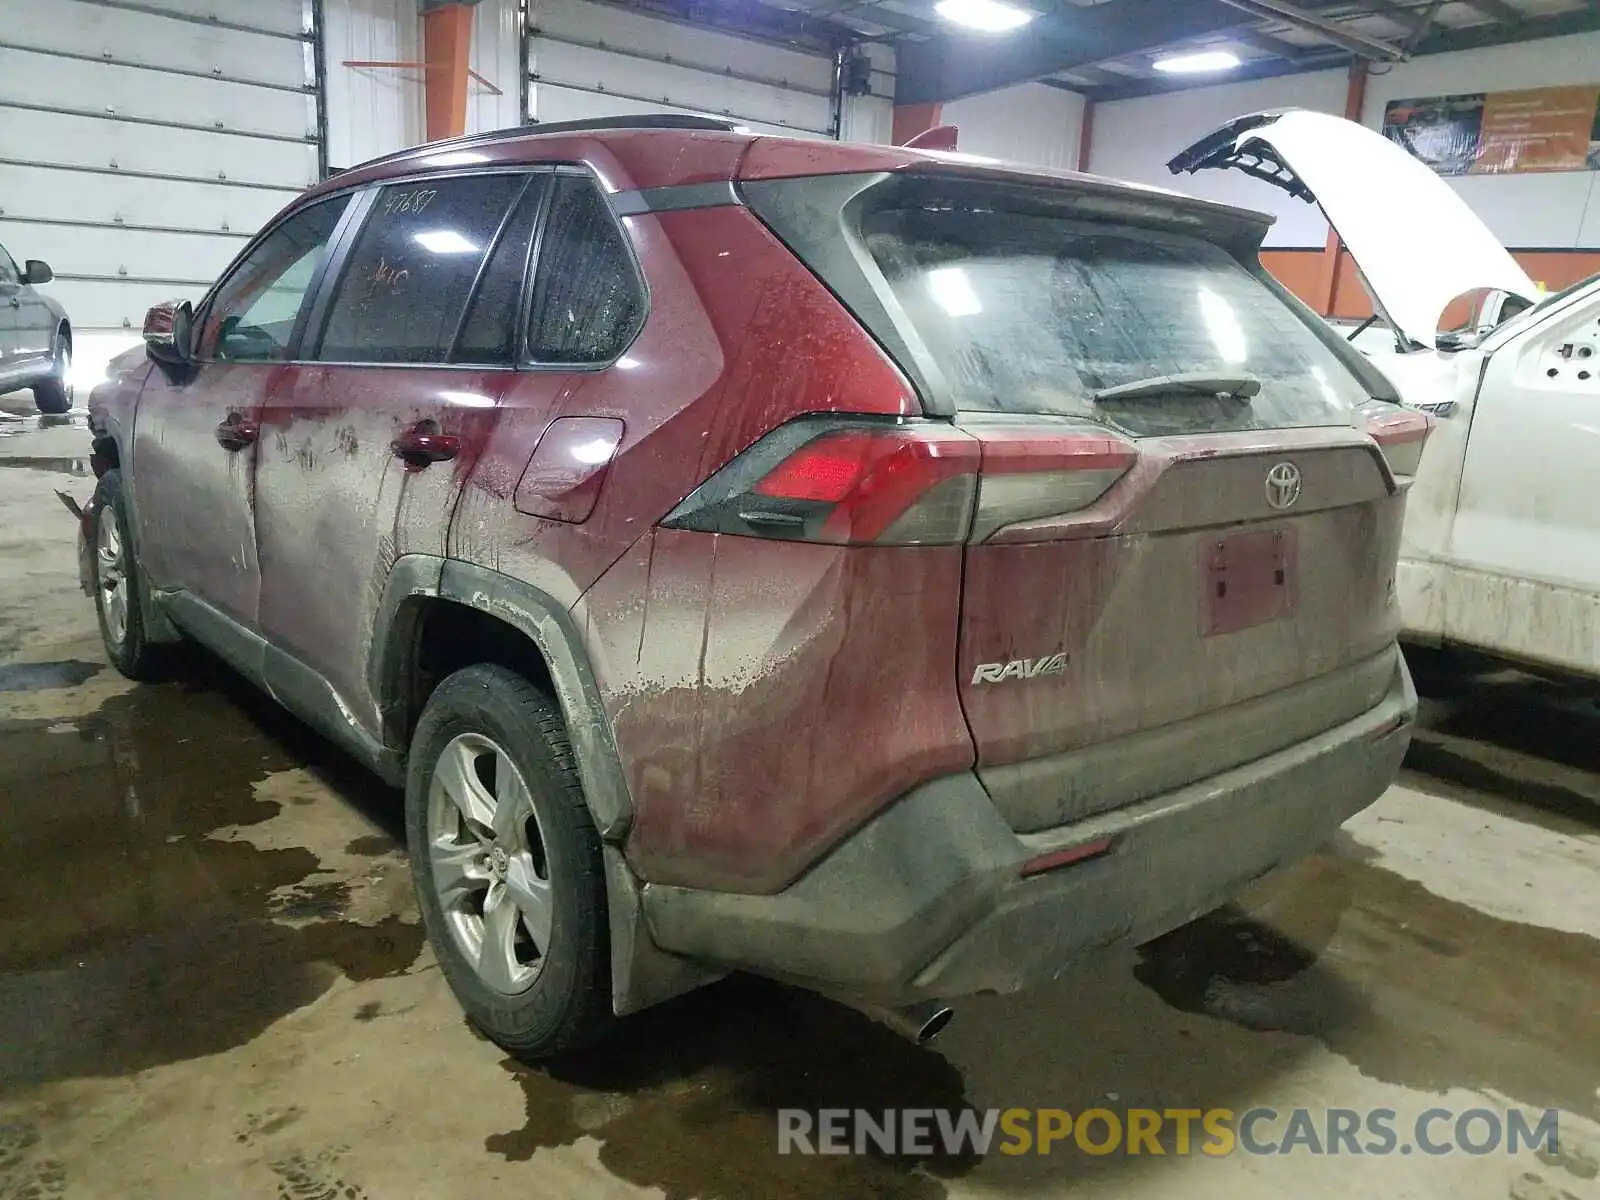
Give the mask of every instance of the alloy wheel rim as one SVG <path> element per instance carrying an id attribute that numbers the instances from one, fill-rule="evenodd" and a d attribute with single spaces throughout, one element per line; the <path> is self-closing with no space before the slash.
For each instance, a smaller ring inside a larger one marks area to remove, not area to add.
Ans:
<path id="1" fill-rule="evenodd" d="M 102 512 L 97 538 L 97 574 L 107 638 L 113 649 L 120 648 L 126 635 L 128 612 L 128 600 L 124 551 L 114 512 L 109 508 Z"/>
<path id="2" fill-rule="evenodd" d="M 71 350 L 65 341 L 58 338 L 55 353 L 55 373 L 65 394 L 70 398 L 74 396 L 75 390 L 70 378 L 72 362 Z"/>
<path id="3" fill-rule="evenodd" d="M 537 980 L 549 951 L 554 921 L 553 894 L 546 843 L 527 783 L 506 751 L 483 734 L 469 733 L 452 738 L 435 762 L 429 787 L 427 811 L 428 872 L 452 939 L 485 986 L 503 995 L 521 995 Z"/>

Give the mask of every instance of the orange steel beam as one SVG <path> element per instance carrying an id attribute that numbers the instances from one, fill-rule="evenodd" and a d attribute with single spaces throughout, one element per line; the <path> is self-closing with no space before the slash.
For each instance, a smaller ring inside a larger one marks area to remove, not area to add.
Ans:
<path id="1" fill-rule="evenodd" d="M 893 111 L 892 138 L 895 145 L 903 146 L 913 138 L 940 125 L 942 105 L 936 102 L 908 105 L 896 105 Z"/>
<path id="2" fill-rule="evenodd" d="M 429 65 L 424 77 L 426 138 L 430 141 L 459 136 L 465 132 L 468 85 L 471 75 L 470 60 L 472 29 L 474 9 L 464 4 L 454 4 L 429 10 L 423 17 L 424 57 Z"/>
<path id="3" fill-rule="evenodd" d="M 1330 224 L 1324 249 L 1316 296 L 1322 315 L 1331 316 L 1335 314 L 1338 297 L 1341 261 L 1345 247 Z M 1365 60 L 1357 59 L 1350 64 L 1344 115 L 1347 119 L 1359 122 L 1362 117 L 1368 78 L 1368 65 Z"/>

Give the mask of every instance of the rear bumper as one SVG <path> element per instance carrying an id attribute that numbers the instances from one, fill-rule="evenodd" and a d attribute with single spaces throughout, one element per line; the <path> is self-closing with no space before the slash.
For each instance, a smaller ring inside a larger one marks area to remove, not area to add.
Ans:
<path id="1" fill-rule="evenodd" d="M 1360 716 L 1270 755 L 1121 809 L 1037 833 L 1018 834 L 1005 822 L 973 772 L 946 777 L 916 788 L 848 839 L 804 877 L 776 896 L 736 895 L 657 885 L 645 886 L 642 905 L 651 935 L 662 949 L 724 967 L 744 969 L 886 1004 L 1014 990 L 1052 979 L 1092 954 L 1148 940 L 1224 904 L 1256 878 L 1317 848 L 1347 819 L 1376 800 L 1392 782 L 1409 743 L 1417 700 L 1403 658 L 1393 650 L 1393 682 L 1381 701 Z M 1096 858 L 1024 880 L 1021 867 L 1044 854 L 1110 836 L 1112 849 Z"/>

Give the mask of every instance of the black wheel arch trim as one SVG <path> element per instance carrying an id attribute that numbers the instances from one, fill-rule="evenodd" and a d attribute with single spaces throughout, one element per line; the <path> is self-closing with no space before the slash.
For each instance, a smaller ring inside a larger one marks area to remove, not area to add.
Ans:
<path id="1" fill-rule="evenodd" d="M 631 824 L 633 807 L 611 728 L 579 629 L 564 605 L 536 587 L 484 567 L 426 554 L 409 554 L 398 559 L 391 570 L 373 628 L 374 653 L 369 669 L 373 692 L 379 699 L 385 743 L 403 752 L 410 702 L 409 678 L 422 617 L 430 600 L 447 601 L 480 611 L 510 625 L 532 641 L 546 665 L 565 721 L 587 803 L 603 842 L 611 948 L 613 1009 L 619 1016 L 639 1011 L 720 977 L 727 972 L 660 950 L 648 933 L 641 902 L 642 884 L 626 861 L 621 845 Z"/>
<path id="2" fill-rule="evenodd" d="M 538 588 L 485 567 L 426 554 L 406 554 L 394 562 L 373 627 L 373 656 L 368 679 L 379 702 L 385 742 L 402 750 L 409 735 L 409 680 L 419 624 L 427 600 L 436 598 L 480 611 L 516 629 L 533 642 L 548 670 L 567 728 L 591 814 L 604 841 L 620 844 L 632 823 L 633 806 L 612 731 L 578 627 L 563 604 Z"/>

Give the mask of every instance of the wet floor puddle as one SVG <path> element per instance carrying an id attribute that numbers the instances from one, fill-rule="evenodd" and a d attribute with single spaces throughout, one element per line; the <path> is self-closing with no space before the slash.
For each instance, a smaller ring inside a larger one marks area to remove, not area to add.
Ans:
<path id="1" fill-rule="evenodd" d="M 1276 896 L 1265 919 L 1231 906 L 1143 947 L 1136 976 L 1177 1009 L 1214 1016 L 1251 1030 L 1288 1032 L 1314 1038 L 1372 1078 L 1431 1093 L 1453 1087 L 1492 1090 L 1534 1107 L 1554 1107 L 1600 1119 L 1595 1083 L 1600 1071 L 1600 944 L 1587 936 L 1499 919 L 1432 894 L 1419 884 L 1351 857 L 1319 856 L 1296 870 L 1292 885 Z"/>
<path id="2" fill-rule="evenodd" d="M 284 739 L 229 697 L 202 686 L 145 687 L 110 700 L 91 716 L 71 722 L 0 721 L 0 1037 L 0 1087 L 84 1075 L 114 1075 L 237 1046 L 328 989 L 339 973 L 358 980 L 402 972 L 418 957 L 421 927 L 395 916 L 369 927 L 339 919 L 341 885 L 322 878 L 319 860 L 308 848 L 261 849 L 245 841 L 209 838 L 215 830 L 269 821 L 280 807 L 255 796 L 251 783 L 303 760 Z"/>
<path id="3" fill-rule="evenodd" d="M 1121 1090 L 1120 1102 L 1159 1108 L 1227 1104 L 1244 1095 L 1271 1094 L 1301 1056 L 1281 1038 L 1263 1037 L 1254 1050 L 1226 1049 L 1195 1013 L 1262 1035 L 1285 1033 L 1315 1040 L 1371 1078 L 1430 1094 L 1457 1087 L 1496 1091 L 1522 1104 L 1598 1117 L 1593 1081 L 1600 1076 L 1600 952 L 1589 938 L 1494 919 L 1364 861 L 1355 855 L 1322 855 L 1301 866 L 1268 903 L 1254 911 L 1231 907 L 1141 949 L 1132 979 L 1084 972 L 1080 985 L 1045 989 L 1001 1002 L 994 1029 L 965 1047 L 966 1074 L 933 1048 L 916 1047 L 849 1009 L 774 985 L 738 978 L 643 1015 L 626 1025 L 616 1042 L 555 1064 L 532 1067 L 504 1061 L 525 1095 L 524 1125 L 488 1136 L 485 1149 L 513 1163 L 592 1136 L 603 1165 L 628 1183 L 661 1188 L 670 1200 L 740 1200 L 758 1194 L 808 1200 L 932 1200 L 979 1164 L 973 1157 L 783 1156 L 776 1153 L 778 1109 L 967 1109 L 976 1086 L 987 1104 L 1097 1108 Z M 991 1178 L 1045 1171 L 1058 1183 L 1118 1169 L 1121 1159 L 1019 1160 L 993 1158 Z M 1159 996 L 1165 1007 L 1151 1010 L 1140 994 Z"/>
<path id="4" fill-rule="evenodd" d="M 77 687 L 105 669 L 103 664 L 81 660 L 64 660 L 38 663 L 0 663 L 0 693 L 35 691 Z"/>
<path id="5" fill-rule="evenodd" d="M 1271 1088 L 1286 1066 L 1282 1038 L 1262 1037 L 1258 1051 L 1215 1059 L 1209 1017 L 1255 1033 L 1312 1038 L 1372 1078 L 1431 1093 L 1451 1086 L 1493 1090 L 1526 1104 L 1598 1116 L 1593 1082 L 1600 1077 L 1600 948 L 1589 938 L 1492 918 L 1372 864 L 1353 846 L 1298 867 L 1264 906 L 1226 909 L 1145 947 L 1133 973 L 1005 1000 L 989 1055 L 963 1071 L 934 1049 L 915 1047 L 853 1011 L 798 991 L 737 978 L 638 1016 L 604 1047 L 538 1067 L 503 1061 L 523 1093 L 522 1124 L 485 1130 L 484 1151 L 513 1164 L 589 1136 L 612 1174 L 676 1200 L 781 1196 L 792 1200 L 935 1200 L 978 1164 L 972 1157 L 780 1156 L 775 1152 L 778 1109 L 965 1109 L 977 1083 L 986 1103 L 1055 1104 L 1075 1111 L 1098 1103 L 1158 1047 L 1167 1075 L 1145 1095 L 1122 1100 L 1186 1106 Z M 212 830 L 270 820 L 279 807 L 255 798 L 249 782 L 318 754 L 316 739 L 240 689 L 170 685 L 127 693 L 80 722 L 0 722 L 0 1035 L 0 1085 L 128 1071 L 236 1046 L 323 992 L 339 973 L 359 980 L 403 972 L 420 950 L 420 928 L 395 918 L 371 927 L 340 920 L 338 883 L 319 882 L 312 852 L 207 838 Z M 394 839 L 373 833 L 348 842 L 347 854 L 393 854 Z M 372 1000 L 353 1010 L 359 1023 L 393 1016 Z M 1075 1160 L 1072 1173 L 1116 1169 L 1108 1160 Z"/>
<path id="6" fill-rule="evenodd" d="M 0 456 L 0 469 L 11 469 L 32 470 L 64 473 L 76 476 L 87 476 L 91 474 L 91 465 L 88 456 L 75 457 L 71 456 L 46 457 L 12 456 Z"/>
<path id="7" fill-rule="evenodd" d="M 599 1161 L 622 1180 L 662 1190 L 670 1200 L 743 1200 L 757 1196 L 780 1196 L 788 1200 L 932 1200 L 947 1195 L 946 1181 L 976 1168 L 976 1157 L 938 1154 L 924 1158 L 818 1157 L 776 1153 L 778 1109 L 967 1109 L 962 1073 L 937 1052 L 913 1044 L 851 1009 L 764 981 L 737 977 L 647 1012 L 627 1023 L 612 1042 L 540 1068 L 503 1061 L 524 1092 L 525 1125 L 487 1137 L 484 1148 L 510 1162 L 525 1162 L 543 1149 L 568 1145 L 587 1135 L 600 1141 Z"/>

